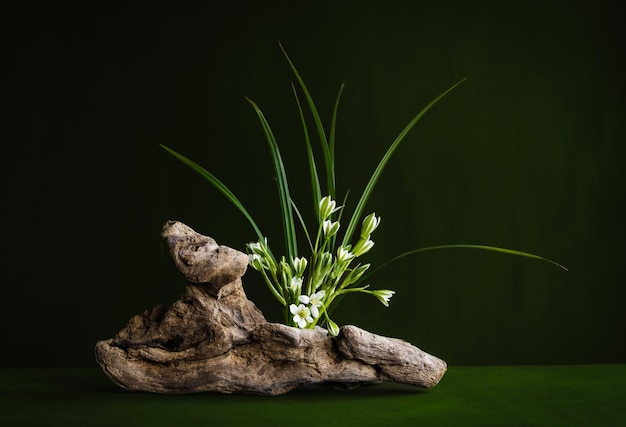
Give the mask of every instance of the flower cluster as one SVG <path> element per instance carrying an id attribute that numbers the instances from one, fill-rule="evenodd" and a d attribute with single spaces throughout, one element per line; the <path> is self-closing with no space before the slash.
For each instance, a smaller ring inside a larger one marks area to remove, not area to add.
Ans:
<path id="1" fill-rule="evenodd" d="M 370 293 L 387 307 L 394 291 L 389 290 L 367 290 L 369 285 L 357 286 L 360 280 L 371 264 L 353 264 L 355 259 L 367 253 L 375 245 L 370 236 L 380 223 L 380 218 L 373 213 L 369 215 L 363 220 L 360 235 L 354 246 L 341 244 L 336 245 L 336 239 L 340 226 L 340 221 L 332 219 L 334 213 L 341 209 L 329 195 L 320 200 L 318 208 L 319 224 L 315 241 L 311 243 L 311 258 L 297 257 L 288 260 L 283 256 L 277 261 L 268 246 L 267 238 L 247 245 L 249 264 L 261 273 L 272 293 L 284 307 L 289 323 L 300 328 L 313 328 L 322 319 L 331 335 L 338 335 L 338 326 L 328 317 L 329 309 L 339 296 L 354 292 Z"/>
<path id="2" fill-rule="evenodd" d="M 258 116 L 267 140 L 275 170 L 282 216 L 286 255 L 275 259 L 264 235 L 238 198 L 214 175 L 188 158 L 162 145 L 169 152 L 197 172 L 233 203 L 252 225 L 259 240 L 247 245 L 250 266 L 260 272 L 273 295 L 283 306 L 286 323 L 298 328 L 314 328 L 318 323 L 325 324 L 331 335 L 338 335 L 338 327 L 329 317 L 332 307 L 346 294 L 353 292 L 370 293 L 387 307 L 394 291 L 389 290 L 368 290 L 368 285 L 360 286 L 370 265 L 356 262 L 358 258 L 370 251 L 374 245 L 371 235 L 380 224 L 380 218 L 372 213 L 363 219 L 356 244 L 350 244 L 356 232 L 363 210 L 380 175 L 395 151 L 408 133 L 424 114 L 443 97 L 465 80 L 460 81 L 442 93 L 428 104 L 411 120 L 388 148 L 370 178 L 346 227 L 342 242 L 338 244 L 337 239 L 341 226 L 339 220 L 342 215 L 333 216 L 344 207 L 338 206 L 335 201 L 334 124 L 329 132 L 325 131 L 310 93 L 286 52 L 281 46 L 283 53 L 288 61 L 308 104 L 318 134 L 326 171 L 326 197 L 321 198 L 320 176 L 311 144 L 311 136 L 305 122 L 301 103 L 295 85 L 294 89 L 307 144 L 307 152 L 316 219 L 316 233 L 310 233 L 291 197 L 287 183 L 287 177 L 277 141 L 262 111 L 252 100 L 248 99 Z M 482 245 L 439 245 L 431 247 L 412 250 L 395 257 L 385 265 L 409 255 L 428 250 L 448 248 L 473 248 L 523 256 L 547 261 L 567 270 L 563 265 L 536 255 L 508 249 Z M 311 250 L 309 258 L 299 256 L 294 217 L 294 212 L 299 218 Z M 331 122 L 335 123 L 343 85 L 338 94 Z"/>

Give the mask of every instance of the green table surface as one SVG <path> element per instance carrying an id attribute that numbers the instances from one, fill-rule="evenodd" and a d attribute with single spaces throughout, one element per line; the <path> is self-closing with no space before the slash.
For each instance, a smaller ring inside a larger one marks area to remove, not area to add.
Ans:
<path id="1" fill-rule="evenodd" d="M 404 425 L 423 426 L 626 426 L 626 364 L 606 365 L 544 366 L 451 366 L 438 386 L 426 391 L 387 383 L 353 390 L 336 390 L 318 386 L 300 389 L 278 396 L 230 395 L 211 393 L 184 395 L 160 395 L 124 391 L 116 386 L 98 369 L 0 369 L 0 424 L 4 426 L 34 425 L 39 426 L 182 426 L 190 425 L 215 426 L 243 425 L 258 426 L 400 426 Z"/>

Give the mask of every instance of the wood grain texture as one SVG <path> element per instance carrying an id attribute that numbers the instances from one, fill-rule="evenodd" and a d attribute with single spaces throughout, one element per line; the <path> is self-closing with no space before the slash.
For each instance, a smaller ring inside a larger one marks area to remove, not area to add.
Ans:
<path id="1" fill-rule="evenodd" d="M 131 318 L 126 326 L 112 338 L 97 342 L 95 352 L 98 363 L 109 378 L 124 389 L 160 393 L 183 393 L 208 392 L 265 394 L 272 395 L 281 394 L 301 386 L 324 383 L 346 388 L 388 381 L 426 388 L 436 385 L 445 373 L 447 367 L 445 362 L 400 339 L 380 336 L 351 325 L 341 327 L 338 337 L 330 337 L 324 328 L 303 329 L 267 322 L 260 310 L 246 297 L 241 279 L 246 270 L 248 259 L 246 254 L 218 244 L 212 238 L 199 234 L 180 222 L 169 221 L 164 227 L 163 236 L 167 242 L 174 262 L 188 282 L 185 293 L 169 307 L 159 306 Z"/>

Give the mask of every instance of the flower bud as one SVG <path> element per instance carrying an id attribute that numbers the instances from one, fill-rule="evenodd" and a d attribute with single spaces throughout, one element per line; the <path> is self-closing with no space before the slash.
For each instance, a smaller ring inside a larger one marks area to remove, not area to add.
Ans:
<path id="1" fill-rule="evenodd" d="M 291 277 L 293 275 L 291 269 L 290 265 L 286 262 L 284 255 L 281 259 L 280 264 L 281 272 L 287 276 Z"/>
<path id="2" fill-rule="evenodd" d="M 380 217 L 376 217 L 375 213 L 372 213 L 366 217 L 363 221 L 362 226 L 360 237 L 365 239 L 369 237 L 369 236 L 378 226 L 380 222 Z"/>
<path id="3" fill-rule="evenodd" d="M 391 290 L 375 290 L 370 292 L 384 305 L 388 307 L 390 298 L 395 294 L 395 292 Z"/>
<path id="4" fill-rule="evenodd" d="M 325 220 L 323 223 L 323 230 L 325 238 L 328 239 L 332 237 L 332 236 L 336 234 L 341 224 L 337 221 L 333 222 L 329 220 Z"/>
<path id="5" fill-rule="evenodd" d="M 362 255 L 369 251 L 374 245 L 374 243 L 368 236 L 367 240 L 362 240 L 364 239 L 359 240 L 359 241 L 353 250 L 354 253 L 357 257 Z"/>
<path id="6" fill-rule="evenodd" d="M 248 243 L 247 246 L 249 252 L 261 255 L 265 255 L 267 251 L 267 238 L 264 238 L 264 241 L 259 240 L 258 242 Z"/>
<path id="7" fill-rule="evenodd" d="M 264 269 L 263 260 L 263 258 L 258 254 L 254 253 L 248 255 L 249 259 L 249 265 L 253 267 L 254 269 L 258 271 L 262 271 Z"/>
<path id="8" fill-rule="evenodd" d="M 297 257 L 292 259 L 292 263 L 296 276 L 300 277 L 303 275 L 308 263 L 306 258 L 302 257 L 301 259 Z"/>
<path id="9" fill-rule="evenodd" d="M 330 196 L 326 196 L 320 200 L 319 205 L 319 212 L 321 220 L 327 219 L 330 215 L 339 209 L 336 207 L 336 203 Z"/>
<path id="10" fill-rule="evenodd" d="M 350 261 L 355 256 L 353 253 L 346 249 L 342 246 L 339 246 L 337 250 L 337 262 L 342 263 Z"/>
<path id="11" fill-rule="evenodd" d="M 337 324 L 330 319 L 328 319 L 327 322 L 327 330 L 329 335 L 334 337 L 338 335 L 339 333 L 339 328 Z"/>
<path id="12" fill-rule="evenodd" d="M 318 271 L 320 275 L 324 275 L 328 273 L 328 271 L 332 268 L 333 264 L 333 258 L 332 254 L 328 252 L 323 253 L 319 255 Z"/>
<path id="13" fill-rule="evenodd" d="M 352 270 L 349 274 L 346 280 L 348 285 L 353 283 L 357 281 L 365 272 L 370 266 L 370 264 L 365 264 L 357 267 Z"/>
<path id="14" fill-rule="evenodd" d="M 289 289 L 293 292 L 294 296 L 295 295 L 300 293 L 303 281 L 301 277 L 292 277 L 290 281 Z"/>

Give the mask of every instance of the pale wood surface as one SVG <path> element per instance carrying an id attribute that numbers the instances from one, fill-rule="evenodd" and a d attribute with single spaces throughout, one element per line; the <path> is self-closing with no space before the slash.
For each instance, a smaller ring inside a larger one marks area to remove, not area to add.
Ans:
<path id="1" fill-rule="evenodd" d="M 174 262 L 188 282 L 186 292 L 169 307 L 159 306 L 131 318 L 127 326 L 110 339 L 97 342 L 95 347 L 96 359 L 109 378 L 124 389 L 160 393 L 189 393 L 211 391 L 226 393 L 281 394 L 304 385 L 327 383 L 347 388 L 386 381 L 426 388 L 436 385 L 445 373 L 447 367 L 444 361 L 423 351 L 403 340 L 376 335 L 352 325 L 341 327 L 338 337 L 330 338 L 324 328 L 299 329 L 276 323 L 267 322 L 261 312 L 245 295 L 241 279 L 247 268 L 247 255 L 234 249 L 218 245 L 212 238 L 201 235 L 182 223 L 171 221 L 164 226 L 163 236 L 167 242 Z"/>

